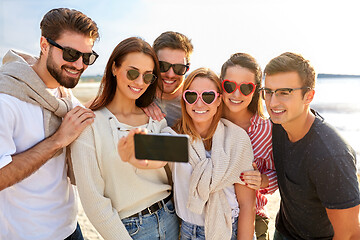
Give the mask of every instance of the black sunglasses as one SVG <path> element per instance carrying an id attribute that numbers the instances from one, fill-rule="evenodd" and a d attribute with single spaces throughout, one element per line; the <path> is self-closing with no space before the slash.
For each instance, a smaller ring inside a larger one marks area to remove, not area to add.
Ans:
<path id="1" fill-rule="evenodd" d="M 173 70 L 175 74 L 179 75 L 183 75 L 187 72 L 189 68 L 189 64 L 186 65 L 182 64 L 173 64 L 163 61 L 159 61 L 160 68 L 160 72 L 167 72 L 172 67 Z"/>
<path id="2" fill-rule="evenodd" d="M 149 84 L 153 83 L 156 79 L 157 78 L 154 74 L 150 73 L 146 73 L 141 76 L 143 76 L 143 80 L 145 84 Z M 140 74 L 139 70 L 131 69 L 127 71 L 127 78 L 132 81 L 138 78 Z"/>
<path id="3" fill-rule="evenodd" d="M 52 45 L 62 50 L 63 52 L 63 59 L 68 62 L 73 62 L 77 61 L 82 55 L 83 61 L 83 63 L 86 65 L 91 65 L 95 62 L 99 55 L 94 51 L 91 52 L 93 53 L 83 53 L 79 51 L 69 47 L 63 47 L 52 40 L 48 38 L 45 39 Z"/>

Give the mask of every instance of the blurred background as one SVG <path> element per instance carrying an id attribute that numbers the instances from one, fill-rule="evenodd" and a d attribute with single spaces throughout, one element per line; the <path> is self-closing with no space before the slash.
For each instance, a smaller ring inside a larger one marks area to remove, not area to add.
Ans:
<path id="1" fill-rule="evenodd" d="M 141 37 L 151 44 L 158 35 L 165 31 L 178 31 L 191 38 L 194 48 L 190 71 L 202 66 L 207 67 L 219 73 L 221 66 L 234 52 L 246 52 L 255 57 L 263 68 L 274 57 L 286 51 L 301 53 L 305 58 L 310 59 L 318 74 L 315 98 L 311 106 L 315 109 L 329 122 L 336 127 L 340 133 L 356 150 L 358 160 L 360 155 L 360 99 L 358 95 L 360 88 L 360 26 L 359 1 L 355 0 L 304 0 L 300 1 L 278 0 L 183 0 L 179 1 L 159 0 L 106 0 L 102 1 L 88 0 L 0 0 L 0 61 L 9 49 L 16 49 L 38 56 L 40 52 L 39 44 L 40 34 L 39 24 L 44 14 L 51 9 L 61 7 L 74 8 L 81 11 L 93 19 L 98 24 L 101 40 L 95 43 L 94 49 L 100 56 L 95 64 L 91 66 L 85 71 L 81 82 L 74 90 L 75 95 L 83 102 L 92 99 L 95 95 L 108 58 L 114 47 L 123 39 L 133 36 Z M 80 205 L 79 220 L 86 239 L 101 239 L 89 222 Z M 279 196 L 278 192 L 269 198 L 270 232 L 274 230 L 274 218 L 278 208 Z"/>

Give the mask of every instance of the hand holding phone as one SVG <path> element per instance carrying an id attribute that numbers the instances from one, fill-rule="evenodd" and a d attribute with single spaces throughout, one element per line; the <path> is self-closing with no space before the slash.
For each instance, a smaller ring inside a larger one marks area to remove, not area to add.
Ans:
<path id="1" fill-rule="evenodd" d="M 138 159 L 157 160 L 171 162 L 188 162 L 188 143 L 189 139 L 188 135 L 181 134 L 177 135 L 159 134 L 134 134 L 135 150 L 135 157 Z"/>
<path id="2" fill-rule="evenodd" d="M 130 163 L 132 165 L 137 168 L 148 168 L 149 166 L 148 167 L 149 164 L 147 160 L 139 160 L 135 158 L 134 143 L 134 134 L 145 133 L 146 133 L 146 129 L 142 129 L 139 128 L 130 130 L 128 135 L 123 137 L 119 139 L 118 145 L 117 147 L 118 153 L 122 161 Z"/>

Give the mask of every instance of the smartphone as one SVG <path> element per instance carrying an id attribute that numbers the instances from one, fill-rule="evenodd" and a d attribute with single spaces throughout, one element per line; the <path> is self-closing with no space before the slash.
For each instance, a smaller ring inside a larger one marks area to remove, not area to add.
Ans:
<path id="1" fill-rule="evenodd" d="M 188 162 L 188 143 L 189 139 L 188 135 L 182 134 L 178 135 L 160 134 L 134 134 L 135 150 L 135 157 L 138 159 L 157 160 L 173 162 Z"/>

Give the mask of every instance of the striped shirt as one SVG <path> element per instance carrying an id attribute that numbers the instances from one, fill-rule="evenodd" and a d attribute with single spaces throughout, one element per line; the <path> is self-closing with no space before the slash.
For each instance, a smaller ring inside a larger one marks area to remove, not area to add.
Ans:
<path id="1" fill-rule="evenodd" d="M 272 124 L 270 120 L 261 118 L 257 113 L 251 119 L 251 125 L 247 131 L 250 138 L 253 149 L 254 156 L 254 160 L 260 173 L 268 176 L 269 180 L 269 185 L 267 188 L 256 190 L 256 214 L 262 217 L 268 218 L 265 208 L 264 208 L 268 201 L 265 194 L 271 194 L 275 192 L 278 188 L 277 182 L 277 178 L 273 159 L 272 144 Z"/>

